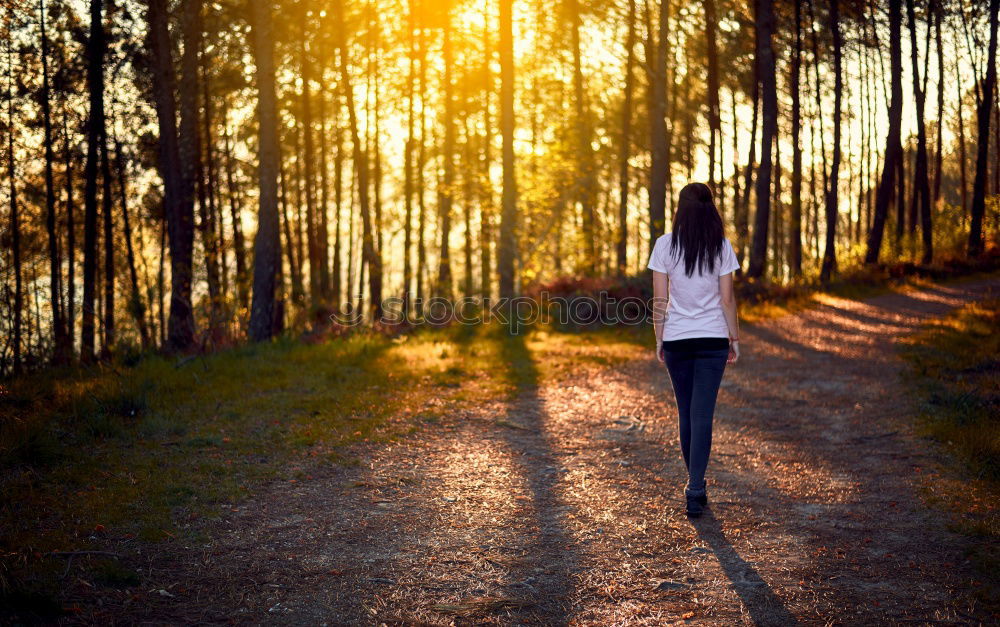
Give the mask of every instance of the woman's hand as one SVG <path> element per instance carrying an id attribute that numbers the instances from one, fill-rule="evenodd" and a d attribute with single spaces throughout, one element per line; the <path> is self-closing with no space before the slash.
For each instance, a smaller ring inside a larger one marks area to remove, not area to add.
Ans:
<path id="1" fill-rule="evenodd" d="M 727 364 L 735 364 L 739 358 L 740 355 L 739 342 L 738 340 L 731 340 L 730 343 L 729 355 L 727 359 Z"/>
<path id="2" fill-rule="evenodd" d="M 657 360 L 662 363 L 665 363 L 665 356 L 663 346 L 659 342 L 656 348 L 656 352 Z"/>

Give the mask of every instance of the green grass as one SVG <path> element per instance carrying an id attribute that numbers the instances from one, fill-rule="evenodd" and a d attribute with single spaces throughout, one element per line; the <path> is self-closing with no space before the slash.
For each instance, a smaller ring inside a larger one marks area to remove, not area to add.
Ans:
<path id="1" fill-rule="evenodd" d="M 928 324 L 922 332 L 906 341 L 901 351 L 909 366 L 906 380 L 918 404 L 919 427 L 922 433 L 940 443 L 953 459 L 950 469 L 925 487 L 925 494 L 931 503 L 954 513 L 950 527 L 975 540 L 969 556 L 981 574 L 982 582 L 976 593 L 980 600 L 994 611 L 1000 611 L 1000 512 L 996 506 L 1000 501 L 1000 333 L 1000 298 L 968 305 Z"/>

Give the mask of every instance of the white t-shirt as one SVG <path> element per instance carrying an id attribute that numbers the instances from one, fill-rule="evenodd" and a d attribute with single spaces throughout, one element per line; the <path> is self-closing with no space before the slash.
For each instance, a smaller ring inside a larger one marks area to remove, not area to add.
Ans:
<path id="1" fill-rule="evenodd" d="M 719 277 L 737 270 L 740 266 L 732 246 L 728 239 L 724 238 L 720 257 L 715 260 L 715 272 L 702 274 L 697 266 L 690 277 L 685 274 L 684 258 L 679 245 L 671 252 L 671 234 L 667 233 L 657 238 L 647 268 L 667 274 L 669 278 L 669 288 L 667 318 L 663 327 L 662 341 L 667 341 L 699 337 L 729 337 L 728 328 L 721 305 Z"/>

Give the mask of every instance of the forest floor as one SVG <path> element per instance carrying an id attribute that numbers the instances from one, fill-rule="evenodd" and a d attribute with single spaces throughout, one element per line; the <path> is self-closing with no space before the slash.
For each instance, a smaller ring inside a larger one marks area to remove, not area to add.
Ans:
<path id="1" fill-rule="evenodd" d="M 998 296 L 1000 281 L 996 276 L 853 300 L 821 295 L 810 309 L 742 326 L 743 357 L 727 368 L 718 403 L 708 480 L 709 510 L 698 520 L 683 515 L 684 468 L 676 435 L 676 414 L 667 373 L 648 346 L 611 335 L 531 333 L 502 341 L 485 354 L 474 335 L 456 349 L 477 356 L 486 369 L 434 380 L 417 405 L 394 410 L 393 422 L 420 425 L 399 437 L 349 443 L 338 454 L 353 463 L 323 463 L 324 455 L 297 456 L 293 469 L 239 499 L 217 505 L 218 516 L 191 515 L 176 539 L 157 542 L 98 534 L 90 545 L 118 553 L 138 581 L 102 586 L 70 570 L 101 556 L 80 555 L 68 566 L 64 603 L 75 609 L 62 623 L 493 624 L 980 624 L 1000 619 L 975 593 L 983 581 L 965 555 L 973 539 L 949 530 L 946 514 L 928 507 L 921 497 L 949 467 L 944 453 L 917 434 L 913 420 L 915 400 L 903 384 L 897 343 L 930 319 L 971 301 Z"/>

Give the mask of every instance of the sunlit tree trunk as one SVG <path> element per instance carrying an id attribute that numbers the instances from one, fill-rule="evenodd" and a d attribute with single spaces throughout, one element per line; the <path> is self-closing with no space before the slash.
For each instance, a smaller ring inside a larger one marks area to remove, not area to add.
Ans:
<path id="1" fill-rule="evenodd" d="M 371 300 L 369 308 L 374 321 L 379 321 L 382 313 L 382 278 L 381 261 L 375 249 L 369 199 L 369 172 L 367 160 L 360 137 L 352 87 L 348 70 L 348 58 L 342 0 L 334 0 L 333 5 L 341 78 L 341 84 L 349 116 L 349 124 L 352 140 L 354 161 L 356 172 L 363 232 L 362 237 L 362 256 L 369 269 L 369 296 Z"/>
<path id="2" fill-rule="evenodd" d="M 789 268 L 792 277 L 799 277 L 801 273 L 802 249 L 802 150 L 800 135 L 801 129 L 801 106 L 800 83 L 802 48 L 801 3 L 795 2 L 795 23 L 794 46 L 791 64 L 791 75 L 789 87 L 792 99 L 791 126 L 791 137 L 793 152 L 791 191 L 791 222 L 789 230 Z"/>
<path id="3" fill-rule="evenodd" d="M 305 221 L 306 243 L 306 252 L 308 257 L 310 301 L 314 308 L 318 303 L 321 296 L 320 267 L 317 238 L 317 216 L 314 189 L 314 164 L 315 154 L 314 147 L 311 93 L 312 60 L 306 57 L 306 16 L 302 14 L 300 26 L 299 51 L 299 64 L 302 86 L 300 94 L 300 104 L 302 112 L 302 130 L 304 150 L 302 154 L 304 164 L 303 181 L 306 209 Z"/>
<path id="4" fill-rule="evenodd" d="M 836 237 L 839 203 L 838 199 L 839 183 L 839 173 L 841 158 L 841 118 L 843 83 L 842 58 L 842 41 L 839 9 L 841 0 L 831 0 L 830 22 L 833 38 L 835 84 L 834 103 L 834 119 L 833 156 L 829 184 L 826 201 L 826 243 L 820 277 L 821 282 L 828 282 L 837 269 L 836 246 Z"/>
<path id="5" fill-rule="evenodd" d="M 74 187 L 72 151 L 68 123 L 68 115 L 65 98 L 63 104 L 62 118 L 63 136 L 64 141 L 66 212 L 67 244 L 66 258 L 67 262 L 67 296 L 65 312 L 65 322 L 67 358 L 71 359 L 74 353 L 76 311 L 75 307 L 76 237 Z"/>
<path id="6" fill-rule="evenodd" d="M 237 293 L 239 306 L 244 309 L 249 307 L 249 297 L 246 255 L 246 246 L 242 228 L 241 195 L 240 190 L 235 187 L 233 159 L 228 119 L 225 115 L 224 126 L 224 148 L 226 163 L 226 184 L 230 207 L 231 218 L 233 225 L 233 247 L 235 259 Z"/>
<path id="7" fill-rule="evenodd" d="M 633 66 L 635 62 L 636 16 L 635 0 L 629 0 L 627 35 L 626 40 L 626 55 L 624 97 L 622 112 L 622 131 L 619 161 L 619 193 L 618 234 L 616 242 L 616 270 L 619 275 L 625 275 L 627 268 L 627 218 L 629 187 L 629 160 L 631 153 L 631 134 L 634 82 Z"/>
<path id="8" fill-rule="evenodd" d="M 498 254 L 499 294 L 501 298 L 514 297 L 515 289 L 514 261 L 516 254 L 515 223 L 517 219 L 515 169 L 513 144 L 514 122 L 514 70 L 512 20 L 512 0 L 499 0 L 499 20 L 500 30 L 499 45 L 501 72 L 501 120 L 503 177 L 502 208 Z"/>
<path id="9" fill-rule="evenodd" d="M 889 10 L 890 40 L 891 93 L 888 116 L 889 124 L 882 175 L 877 194 L 872 228 L 868 236 L 865 261 L 868 265 L 878 263 L 889 206 L 893 199 L 895 175 L 898 169 L 898 162 L 902 158 L 900 140 L 902 104 L 901 15 L 901 0 L 890 0 Z"/>
<path id="10" fill-rule="evenodd" d="M 183 172 L 178 134 L 175 94 L 177 83 L 174 65 L 171 40 L 168 29 L 167 0 L 149 0 L 148 20 L 153 76 L 152 82 L 159 129 L 159 151 L 160 171 L 164 186 L 164 201 L 166 225 L 169 240 L 171 271 L 170 310 L 165 344 L 168 351 L 181 351 L 193 346 L 195 327 L 191 298 L 193 242 L 193 202 L 192 189 Z"/>
<path id="11" fill-rule="evenodd" d="M 757 65 L 760 74 L 762 101 L 762 115 L 761 162 L 756 181 L 756 209 L 750 261 L 747 274 L 752 278 L 761 278 L 766 270 L 767 242 L 770 213 L 772 158 L 772 151 L 777 131 L 777 94 L 774 53 L 772 46 L 772 37 L 775 21 L 773 9 L 773 0 L 757 0 L 757 13 L 756 17 L 757 33 L 756 51 Z"/>
<path id="12" fill-rule="evenodd" d="M 996 79 L 996 57 L 998 22 L 998 11 L 1000 11 L 1000 0 L 991 0 L 989 12 L 990 36 L 986 74 L 982 90 L 982 101 L 979 106 L 978 119 L 977 154 L 976 171 L 974 184 L 968 245 L 968 256 L 974 257 L 982 254 L 984 247 L 982 232 L 982 225 L 985 212 L 986 177 L 988 153 L 990 118 L 993 108 L 993 98 Z"/>
<path id="13" fill-rule="evenodd" d="M 481 265 L 480 293 L 485 300 L 492 297 L 492 260 L 491 249 L 493 237 L 493 193 L 490 172 L 492 162 L 493 120 L 490 107 L 491 97 L 494 85 L 491 64 L 493 60 L 493 50 L 491 44 L 490 0 L 485 0 L 483 34 L 484 49 L 483 68 L 484 83 L 483 88 L 483 122 L 484 126 L 481 183 L 478 187 L 480 206 L 480 231 Z"/>
<path id="14" fill-rule="evenodd" d="M 651 18 L 647 7 L 646 16 L 647 34 L 645 44 L 645 56 L 649 88 L 648 92 L 651 153 L 649 177 L 649 246 L 651 251 L 657 238 L 664 233 L 666 214 L 666 189 L 669 176 L 669 148 L 670 140 L 666 124 L 667 86 L 667 64 L 669 32 L 670 0 L 661 0 L 659 7 L 659 21 L 658 36 L 654 35 Z"/>
<path id="15" fill-rule="evenodd" d="M 440 231 L 439 254 L 439 263 L 436 290 L 436 295 L 450 298 L 452 294 L 452 275 L 450 257 L 451 218 L 454 193 L 454 154 L 455 150 L 454 89 L 452 82 L 453 56 L 451 1 L 447 0 L 442 10 L 444 22 L 442 52 L 444 71 L 442 82 L 444 105 L 444 134 L 442 158 L 443 181 L 439 194 Z"/>
<path id="16" fill-rule="evenodd" d="M 569 0 L 566 6 L 570 23 L 570 29 L 573 63 L 573 83 L 577 148 L 576 163 L 576 202 L 580 205 L 584 251 L 582 269 L 588 274 L 595 274 L 597 255 L 595 237 L 595 227 L 596 223 L 593 192 L 594 155 L 591 146 L 591 131 L 585 93 L 582 65 L 581 36 L 582 16 L 579 0 Z"/>
<path id="17" fill-rule="evenodd" d="M 198 97 L 199 93 L 199 51 L 201 47 L 202 29 L 201 13 L 202 9 L 202 0 L 183 0 L 181 21 L 183 48 L 181 63 L 181 83 L 182 87 L 179 91 L 179 106 L 180 112 L 179 141 L 181 183 L 181 195 L 184 214 L 191 206 L 192 226 L 196 186 L 201 175 L 202 163 L 198 125 L 199 117 Z"/>
<path id="18" fill-rule="evenodd" d="M 931 204 L 928 163 L 926 128 L 924 112 L 926 92 L 921 86 L 918 58 L 919 54 L 917 39 L 914 0 L 907 0 L 907 12 L 910 35 L 911 59 L 911 70 L 916 110 L 918 141 L 914 179 L 914 189 L 913 204 L 918 205 L 921 224 L 923 247 L 922 263 L 929 263 L 933 256 L 933 249 L 931 223 Z M 929 56 L 929 48 L 924 53 Z"/>
<path id="19" fill-rule="evenodd" d="M 142 297 L 136 267 L 135 256 L 129 215 L 127 187 L 126 182 L 127 174 L 125 160 L 121 143 L 117 135 L 117 131 L 113 130 L 113 139 L 115 144 L 116 166 L 123 222 L 123 226 L 126 249 L 126 257 L 132 291 L 129 306 L 129 310 L 136 322 L 140 334 L 141 344 L 144 349 L 149 349 L 151 342 L 146 317 L 146 309 Z"/>
<path id="20" fill-rule="evenodd" d="M 57 364 L 65 363 L 68 359 L 67 338 L 63 320 L 63 313 L 60 300 L 61 296 L 61 264 L 59 250 L 59 241 L 56 231 L 56 203 L 53 171 L 54 155 L 54 143 L 52 131 L 48 53 L 48 43 L 46 27 L 45 0 L 39 0 L 39 13 L 42 73 L 42 91 L 40 98 L 43 122 L 43 132 L 45 148 L 44 167 L 46 218 L 46 227 L 48 242 L 50 270 L 49 290 L 52 315 L 51 327 L 54 348 L 53 362 Z"/>
<path id="21" fill-rule="evenodd" d="M 209 92 L 209 59 L 204 51 L 203 39 L 199 34 L 200 62 L 201 73 L 199 86 L 201 90 L 203 110 L 200 120 L 202 124 L 201 132 L 203 136 L 199 142 L 200 157 L 197 178 L 198 186 L 199 223 L 205 256 L 206 274 L 210 299 L 209 327 L 213 342 L 218 342 L 223 332 L 224 322 L 222 308 L 224 293 L 221 275 L 221 240 L 218 235 L 217 221 L 218 216 L 215 191 L 217 185 L 216 180 L 214 150 L 214 141 L 211 130 L 213 122 L 213 114 Z"/>
<path id="22" fill-rule="evenodd" d="M 9 203 L 11 226 L 11 241 L 14 272 L 13 351 L 13 372 L 18 375 L 22 369 L 22 337 L 23 285 L 21 249 L 21 228 L 17 194 L 14 143 L 14 134 L 15 128 L 13 110 L 13 62 L 12 55 L 13 41 L 7 41 L 8 64 L 6 98 L 8 106 L 8 128 L 8 156 Z M 94 216 L 92 240 L 96 233 L 96 197 L 92 209 Z M 91 354 L 93 343 L 93 314 L 91 313 L 90 323 L 91 343 Z M 93 301 L 93 271 L 90 275 L 90 296 Z M 95 252 L 90 252 L 90 258 L 93 269 Z M 96 181 L 92 192 L 96 195 Z M 91 241 L 92 249 L 96 247 L 96 243 Z M 99 19 L 100 5 L 96 9 Z M 90 130 L 90 125 L 88 125 L 88 135 Z M 96 177 L 96 167 L 93 175 Z"/>
<path id="23" fill-rule="evenodd" d="M 944 95 L 945 89 L 944 75 L 945 69 L 942 36 L 943 6 L 941 0 L 930 0 L 933 7 L 935 27 L 935 39 L 937 54 L 938 73 L 937 108 L 937 121 L 934 178 L 932 197 L 932 206 L 937 207 L 940 200 L 942 176 L 943 148 Z"/>
<path id="24" fill-rule="evenodd" d="M 411 263 L 413 198 L 413 153 L 415 137 L 415 111 L 414 102 L 415 88 L 416 38 L 415 34 L 416 24 L 416 0 L 409 0 L 407 6 L 408 11 L 407 16 L 408 68 L 406 92 L 407 106 L 407 134 L 404 146 L 404 225 L 402 310 L 405 316 L 409 314 L 411 298 L 412 267 Z"/>
<path id="25" fill-rule="evenodd" d="M 87 127 L 87 155 L 85 167 L 85 203 L 83 280 L 84 284 L 81 344 L 81 359 L 88 362 L 95 357 L 95 318 L 98 314 L 96 307 L 97 239 L 97 185 L 100 142 L 103 135 L 104 117 L 103 91 L 104 87 L 104 56 L 105 46 L 102 11 L 102 0 L 90 0 L 90 35 L 87 45 L 87 79 L 90 105 Z M 19 315 L 21 305 L 18 301 L 16 308 Z M 13 164 L 13 150 L 11 142 L 11 164 Z M 12 199 L 12 208 L 17 204 Z"/>
<path id="26" fill-rule="evenodd" d="M 250 339 L 261 342 L 273 336 L 277 311 L 275 299 L 281 262 L 281 247 L 279 235 L 277 184 L 279 165 L 277 118 L 272 17 L 272 4 L 270 0 L 250 0 L 252 16 L 252 36 L 258 98 L 259 168 L 258 175 L 259 195 L 258 228 L 254 244 L 254 279 L 249 331 Z"/>
<path id="27" fill-rule="evenodd" d="M 703 0 L 703 7 L 705 15 L 705 26 L 707 66 L 707 96 L 709 131 L 709 183 L 716 195 L 717 201 L 720 205 L 720 209 L 724 209 L 724 200 L 725 196 L 722 190 L 716 190 L 715 186 L 716 142 L 718 137 L 719 145 L 719 157 L 718 162 L 721 176 L 722 165 L 721 160 L 721 122 L 719 88 L 719 64 L 717 46 L 717 20 L 715 0 Z"/>

